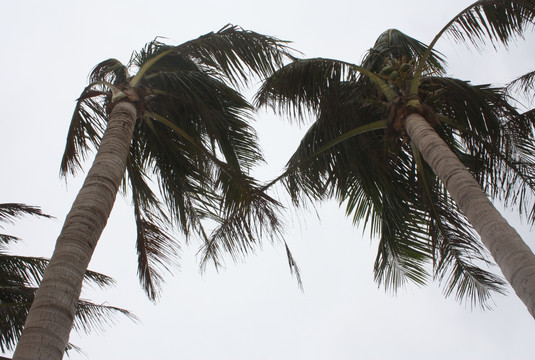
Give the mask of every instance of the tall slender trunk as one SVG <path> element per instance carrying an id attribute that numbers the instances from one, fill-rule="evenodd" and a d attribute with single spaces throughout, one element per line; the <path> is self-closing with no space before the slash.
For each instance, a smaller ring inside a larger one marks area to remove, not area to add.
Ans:
<path id="1" fill-rule="evenodd" d="M 92 166 L 69 212 L 57 241 L 55 249 L 44 275 L 27 318 L 23 332 L 18 342 L 13 360 L 49 360 L 62 358 L 68 341 L 74 318 L 75 310 L 81 291 L 83 278 L 95 248 L 110 215 L 121 182 L 125 172 L 127 158 L 131 143 L 137 114 L 134 105 L 128 102 L 120 102 L 113 108 L 108 125 Z"/>
<path id="2" fill-rule="evenodd" d="M 503 274 L 518 296 L 527 307 L 531 315 L 535 318 L 535 257 L 532 251 L 525 243 L 515 229 L 511 227 L 490 201 L 479 184 L 442 139 L 438 135 L 422 116 L 413 113 L 405 119 L 405 127 L 408 135 L 420 151 L 427 162 L 446 187 L 448 191 L 468 220 L 480 236 L 483 243 L 490 252 Z"/>

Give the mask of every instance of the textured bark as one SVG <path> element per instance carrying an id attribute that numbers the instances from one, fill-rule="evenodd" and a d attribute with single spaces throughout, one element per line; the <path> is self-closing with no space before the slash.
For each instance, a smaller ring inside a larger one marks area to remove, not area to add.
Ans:
<path id="1" fill-rule="evenodd" d="M 480 186 L 471 174 L 422 116 L 415 114 L 407 116 L 405 123 L 406 132 L 417 147 L 426 161 L 444 184 L 462 212 L 480 236 L 483 243 L 490 252 L 503 274 L 518 296 L 527 307 L 531 315 L 535 318 L 535 257 L 532 251 L 525 243 L 515 229 L 511 227 L 494 206 Z"/>
<path id="2" fill-rule="evenodd" d="M 136 108 L 128 102 L 120 102 L 114 108 L 110 116 L 108 125 L 94 161 L 82 187 L 75 200 L 57 240 L 55 250 L 44 275 L 27 318 L 24 330 L 20 338 L 13 358 L 14 360 L 61 359 L 67 345 L 74 318 L 75 310 L 81 291 L 83 278 L 92 255 L 110 214 L 122 179 L 124 175 L 136 117 Z"/>

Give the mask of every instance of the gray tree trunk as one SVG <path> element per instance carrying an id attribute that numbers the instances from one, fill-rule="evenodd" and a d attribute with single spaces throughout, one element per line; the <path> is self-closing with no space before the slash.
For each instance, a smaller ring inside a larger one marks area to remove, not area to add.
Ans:
<path id="1" fill-rule="evenodd" d="M 490 252 L 503 274 L 518 296 L 527 307 L 529 312 L 535 319 L 535 257 L 532 251 L 525 243 L 515 229 L 511 227 L 494 206 L 480 186 L 467 169 L 423 117 L 417 114 L 412 114 L 405 119 L 405 130 L 420 151 L 427 162 L 446 187 L 448 191 L 468 220 L 480 236 L 483 243 Z"/>
<path id="2" fill-rule="evenodd" d="M 125 172 L 127 157 L 130 149 L 135 121 L 137 116 L 135 106 L 128 102 L 118 102 L 110 115 L 108 126 L 91 168 L 67 216 L 61 232 L 57 240 L 55 250 L 44 275 L 27 318 L 23 332 L 18 342 L 13 358 L 15 360 L 57 360 L 63 357 L 73 323 L 75 311 L 81 291 L 83 278 L 95 248 L 109 217 L 121 182 Z"/>

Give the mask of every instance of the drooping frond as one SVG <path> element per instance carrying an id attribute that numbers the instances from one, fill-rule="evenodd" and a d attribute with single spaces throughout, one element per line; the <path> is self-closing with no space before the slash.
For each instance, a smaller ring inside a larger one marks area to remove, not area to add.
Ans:
<path id="1" fill-rule="evenodd" d="M 35 287 L 25 287 L 9 288 L 2 286 L 0 289 L 0 351 L 3 352 L 13 350 L 21 333 L 28 313 L 33 300 L 36 289 Z M 78 331 L 82 331 L 89 333 L 93 330 L 102 331 L 108 326 L 115 324 L 118 315 L 125 316 L 131 320 L 137 321 L 137 317 L 130 312 L 124 309 L 107 305 L 95 304 L 85 300 L 81 300 L 78 304 L 75 315 L 74 328 Z"/>
<path id="2" fill-rule="evenodd" d="M 429 279 L 429 272 L 426 267 L 432 257 L 425 231 L 425 216 L 419 209 L 410 207 L 409 212 L 399 200 L 398 194 L 383 192 L 382 202 L 374 204 L 373 209 L 375 213 L 376 221 L 380 223 L 377 229 L 380 237 L 377 256 L 374 267 L 374 278 L 377 283 L 394 292 L 399 288 L 404 286 L 408 280 L 418 285 L 424 285 Z"/>
<path id="3" fill-rule="evenodd" d="M 3 279 L 3 286 L 9 283 L 22 285 L 27 284 L 34 285 L 39 282 L 45 269 L 48 264 L 48 260 L 43 258 L 8 255 L 3 250 L 0 254 L 0 273 Z"/>
<path id="4" fill-rule="evenodd" d="M 254 251 L 261 243 L 262 236 L 266 235 L 276 239 L 281 233 L 282 225 L 277 209 L 280 204 L 263 192 L 260 187 L 249 179 L 244 179 L 243 193 L 239 195 L 243 197 L 239 207 L 235 207 L 233 211 L 229 213 L 212 214 L 211 218 L 217 225 L 211 233 L 207 235 L 205 243 L 201 250 L 201 266 L 202 270 L 209 262 L 213 262 L 218 268 L 222 254 L 229 253 L 235 261 Z"/>
<path id="5" fill-rule="evenodd" d="M 240 28 L 240 27 L 228 24 L 218 31 L 209 33 L 194 40 L 187 42 L 180 46 L 180 52 L 184 52 L 193 58 L 199 63 L 215 70 L 236 85 L 241 82 L 246 83 L 251 80 L 251 75 L 255 75 L 262 79 L 270 75 L 277 69 L 283 65 L 284 60 L 293 58 L 292 51 L 288 46 L 289 42 Z"/>
<path id="6" fill-rule="evenodd" d="M 76 331 L 84 331 L 87 335 L 93 331 L 104 332 L 105 327 L 114 325 L 117 322 L 117 315 L 124 316 L 133 321 L 137 321 L 138 319 L 134 314 L 127 310 L 112 306 L 100 304 L 96 304 L 86 300 L 81 299 L 78 303 L 75 315 L 75 320 L 73 326 Z"/>
<path id="7" fill-rule="evenodd" d="M 44 271 L 48 263 L 48 259 L 10 255 L 0 252 L 0 350 L 4 351 L 13 349 L 22 330 L 37 287 L 41 280 Z M 102 329 L 104 324 L 113 324 L 115 314 L 120 313 L 134 319 L 135 317 L 124 309 L 85 302 L 80 303 L 75 321 L 77 327 L 83 328 L 87 331 L 92 328 Z M 87 271 L 85 275 L 85 282 L 95 284 L 101 287 L 111 285 L 115 282 L 109 277 L 95 272 Z"/>
<path id="8" fill-rule="evenodd" d="M 96 65 L 91 72 L 89 76 L 89 84 L 96 84 L 103 82 L 113 84 L 122 84 L 126 82 L 130 76 L 128 72 L 128 68 L 124 65 L 117 59 L 108 59 Z"/>
<path id="9" fill-rule="evenodd" d="M 357 75 L 351 65 L 344 62 L 330 59 L 315 58 L 309 59 L 297 60 L 281 68 L 274 74 L 264 81 L 255 98 L 255 105 L 260 106 L 269 106 L 275 111 L 288 115 L 300 121 L 305 115 L 316 115 L 320 105 L 343 81 L 355 79 Z"/>
<path id="10" fill-rule="evenodd" d="M 141 81 L 141 77 L 149 73 L 154 73 L 156 68 L 161 68 L 161 63 L 165 63 L 167 58 L 180 57 L 184 59 L 189 59 L 202 68 L 211 71 L 214 76 L 230 81 L 234 86 L 242 83 L 247 84 L 253 75 L 263 79 L 283 65 L 284 59 L 293 58 L 292 50 L 287 46 L 288 42 L 273 37 L 267 36 L 232 25 L 227 25 L 217 32 L 211 32 L 196 39 L 189 41 L 177 46 L 169 46 L 156 40 L 150 43 L 140 52 L 135 54 L 132 61 L 140 70 L 133 80 L 134 85 Z"/>
<path id="11" fill-rule="evenodd" d="M 507 85 L 507 91 L 512 92 L 518 91 L 525 94 L 528 97 L 531 93 L 531 98 L 535 97 L 535 71 L 532 71 L 525 74 L 514 80 Z"/>
<path id="12" fill-rule="evenodd" d="M 479 305 L 483 307 L 489 307 L 489 301 L 492 293 L 505 293 L 505 283 L 503 279 L 484 269 L 483 266 L 489 266 L 488 255 L 481 246 L 472 230 L 464 219 L 460 220 L 467 225 L 463 227 L 457 227 L 459 214 L 451 208 L 451 203 L 449 210 L 440 212 L 447 215 L 441 218 L 440 228 L 435 228 L 437 240 L 435 268 L 435 278 L 444 286 L 444 296 L 454 295 L 459 302 L 466 301 L 470 303 L 472 307 Z"/>
<path id="13" fill-rule="evenodd" d="M 40 217 L 50 218 L 51 216 L 43 213 L 39 207 L 32 206 L 20 203 L 0 203 L 0 229 L 1 227 L 1 223 L 13 223 L 14 220 L 22 216 L 27 215 L 41 216 Z"/>
<path id="14" fill-rule="evenodd" d="M 163 280 L 163 276 L 162 272 L 170 272 L 170 267 L 176 267 L 178 263 L 178 253 L 180 249 L 179 243 L 169 233 L 165 228 L 169 225 L 157 218 L 144 207 L 140 207 L 139 204 L 134 204 L 135 209 L 137 232 L 137 238 L 136 245 L 138 256 L 138 275 L 143 288 L 149 298 L 154 301 L 158 298 Z"/>
<path id="15" fill-rule="evenodd" d="M 499 43 L 507 46 L 517 38 L 523 36 L 527 29 L 533 27 L 535 19 L 535 2 L 531 0 L 480 0 L 469 6 L 452 19 L 443 29 L 438 36 L 445 32 L 450 35 L 457 41 L 465 43 L 470 43 L 477 47 L 482 46 L 488 39 L 495 46 Z"/>
<path id="16" fill-rule="evenodd" d="M 0 351 L 5 352 L 13 349 L 21 333 L 37 287 L 38 287 L 49 261 L 45 258 L 11 255 L 7 253 L 9 243 L 19 239 L 6 235 L 0 235 Z M 77 312 L 75 321 L 76 327 L 82 328 L 88 331 L 92 328 L 102 329 L 104 324 L 113 324 L 115 314 L 120 313 L 134 320 L 136 318 L 126 310 L 120 308 L 94 304 L 86 301 L 80 303 Z M 0 222 L 11 222 L 16 218 L 26 214 L 49 218 L 52 217 L 45 214 L 37 207 L 14 203 L 0 204 Z M 114 280 L 108 276 L 87 270 L 84 277 L 85 285 L 95 285 L 99 287 L 114 285 Z"/>
<path id="17" fill-rule="evenodd" d="M 304 288 L 300 270 L 297 263 L 294 258 L 292 253 L 289 247 L 285 241 L 285 246 L 288 262 L 289 267 L 291 272 L 295 275 L 299 287 L 303 292 Z"/>
<path id="18" fill-rule="evenodd" d="M 60 175 L 65 176 L 69 173 L 73 175 L 82 167 L 83 162 L 91 150 L 99 146 L 106 124 L 107 113 L 102 101 L 92 96 L 88 97 L 83 96 L 91 89 L 87 87 L 78 100 L 72 117 L 68 132 L 65 150 L 61 161 L 60 170 Z"/>
<path id="19" fill-rule="evenodd" d="M 73 175 L 81 168 L 83 162 L 90 151 L 98 148 L 102 136 L 107 125 L 107 120 L 108 112 L 107 105 L 111 97 L 112 91 L 115 91 L 114 85 L 120 85 L 125 83 L 129 77 L 128 68 L 116 59 L 108 59 L 96 65 L 89 75 L 89 84 L 83 91 L 77 100 L 67 135 L 66 147 L 62 159 L 60 169 L 60 175 L 65 176 L 69 173 Z"/>
<path id="20" fill-rule="evenodd" d="M 154 91 L 158 94 L 152 100 L 152 112 L 172 122 L 175 117 L 174 126 L 178 126 L 201 146 L 205 147 L 212 153 L 221 152 L 228 163 L 232 166 L 243 167 L 243 171 L 249 171 L 253 165 L 262 160 L 262 156 L 256 144 L 257 138 L 253 128 L 249 124 L 251 107 L 241 95 L 227 85 L 203 72 L 182 72 L 164 73 L 151 80 L 151 86 L 157 89 L 167 89 L 163 91 Z M 195 116 L 188 115 L 195 114 L 203 120 L 199 122 Z M 189 147 L 193 144 L 184 144 Z M 205 132 L 205 136 L 199 135 Z M 160 117 L 155 121 L 159 121 Z"/>
<path id="21" fill-rule="evenodd" d="M 521 214 L 530 214 L 533 206 L 533 199 L 531 195 L 535 189 L 535 163 L 532 127 L 533 119 L 527 114 L 521 114 L 511 104 L 504 88 L 495 88 L 488 85 L 475 86 L 467 82 L 445 77 L 440 78 L 432 77 L 422 79 L 421 89 L 423 100 L 437 112 L 443 120 L 441 131 L 444 139 L 465 165 L 471 170 L 475 177 L 491 197 L 502 200 L 509 205 L 517 205 Z"/>

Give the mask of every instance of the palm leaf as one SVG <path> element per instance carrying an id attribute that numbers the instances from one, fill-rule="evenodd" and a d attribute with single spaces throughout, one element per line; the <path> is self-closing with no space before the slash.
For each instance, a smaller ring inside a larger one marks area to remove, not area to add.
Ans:
<path id="1" fill-rule="evenodd" d="M 483 44 L 485 39 L 489 39 L 494 46 L 497 43 L 503 43 L 506 47 L 515 36 L 522 36 L 528 27 L 532 26 L 535 18 L 535 3 L 531 0 L 519 0 L 515 1 L 497 0 L 480 0 L 464 9 L 442 28 L 430 43 L 427 51 L 419 62 L 415 71 L 415 75 L 410 88 L 409 94 L 414 95 L 418 93 L 419 80 L 422 74 L 426 63 L 433 50 L 436 43 L 445 33 L 450 34 L 456 40 L 463 43 L 470 42 L 477 47 Z"/>
<path id="2" fill-rule="evenodd" d="M 195 63 L 212 70 L 218 77 L 228 79 L 232 84 L 247 83 L 251 74 L 263 78 L 268 76 L 281 66 L 286 58 L 292 58 L 291 49 L 286 45 L 288 42 L 256 33 L 229 24 L 217 32 L 211 32 L 196 39 L 187 42 L 175 47 L 168 46 L 156 40 L 150 43 L 143 52 L 138 53 L 134 58 L 134 63 L 141 68 L 132 81 L 132 85 L 137 85 L 147 71 L 154 72 L 151 68 L 158 65 L 166 57 L 171 57 L 175 55 L 192 59 Z"/>
<path id="3" fill-rule="evenodd" d="M 0 203 L 0 223 L 13 223 L 14 220 L 21 217 L 21 216 L 28 215 L 38 216 L 47 218 L 51 218 L 51 216 L 43 213 L 39 207 L 32 206 L 20 203 Z"/>
<path id="4" fill-rule="evenodd" d="M 87 87 L 77 102 L 71 121 L 68 132 L 65 150 L 61 162 L 60 171 L 60 175 L 64 176 L 70 173 L 75 176 L 77 170 L 82 167 L 83 162 L 92 148 L 98 148 L 103 133 L 106 116 L 106 112 L 101 102 L 91 97 L 87 98 L 83 95 L 88 91 L 90 91 L 90 87 Z"/>
<path id="5" fill-rule="evenodd" d="M 6 254 L 7 246 L 10 242 L 18 240 L 15 236 L 0 235 L 0 351 L 4 352 L 13 349 L 21 333 L 29 310 L 34 298 L 36 288 L 40 283 L 48 263 L 48 259 L 38 257 L 20 256 Z M 119 313 L 132 319 L 136 317 L 126 310 L 115 307 L 94 304 L 83 300 L 79 305 L 76 316 L 75 327 L 88 331 L 93 328 L 102 329 L 104 325 L 113 323 L 115 315 Z M 16 203 L 2 203 L 0 207 L 0 222 L 6 222 L 11 223 L 17 218 L 24 215 L 31 215 L 49 218 L 52 216 L 43 213 L 39 207 Z M 94 285 L 101 287 L 109 286 L 114 284 L 114 280 L 108 276 L 87 270 L 84 277 L 85 284 Z"/>
<path id="6" fill-rule="evenodd" d="M 277 207 L 281 205 L 270 197 L 265 194 L 259 187 L 247 189 L 247 193 L 242 193 L 242 195 L 246 195 L 248 199 L 242 199 L 241 206 L 234 208 L 234 211 L 230 213 L 212 213 L 210 218 L 218 224 L 213 231 L 206 238 L 205 243 L 201 250 L 202 257 L 201 264 L 203 270 L 210 260 L 218 267 L 222 253 L 229 253 L 235 261 L 244 256 L 252 252 L 258 246 L 263 235 L 267 234 L 276 239 L 280 236 L 282 227 L 277 211 Z M 291 268 L 296 269 L 292 265 Z"/>
<path id="7" fill-rule="evenodd" d="M 35 293 L 36 288 L 17 288 L 17 298 L 7 299 L 3 297 L 0 306 L 0 350 L 3 352 L 13 350 L 21 333 Z M 75 316 L 74 328 L 78 331 L 83 331 L 89 334 L 92 330 L 103 331 L 105 327 L 113 325 L 116 321 L 118 315 L 125 316 L 131 320 L 137 321 L 137 317 L 130 312 L 124 309 L 112 306 L 95 304 L 85 300 L 81 300 L 78 304 Z M 0 293 L 5 293 L 5 289 L 0 289 Z"/>
<path id="8" fill-rule="evenodd" d="M 477 47 L 484 43 L 486 39 L 490 40 L 493 45 L 500 43 L 507 46 L 518 37 L 522 37 L 526 30 L 533 26 L 535 18 L 535 3 L 531 0 L 517 0 L 513 1 L 497 0 L 480 0 L 469 6 L 452 19 L 437 36 L 438 37 L 444 32 L 450 35 L 456 40 L 464 43 L 469 42 Z"/>
<path id="9" fill-rule="evenodd" d="M 337 93 L 344 84 L 357 78 L 360 72 L 368 77 L 372 82 L 378 86 L 387 98 L 392 98 L 395 94 L 385 82 L 373 73 L 364 67 L 336 60 L 320 58 L 297 60 L 281 68 L 264 82 L 255 97 L 255 105 L 260 106 L 270 106 L 275 112 L 287 114 L 293 119 L 299 119 L 300 121 L 308 115 L 317 115 L 320 110 L 320 105 L 332 98 L 337 99 Z"/>
<path id="10" fill-rule="evenodd" d="M 96 65 L 91 72 L 89 76 L 89 83 L 92 84 L 103 82 L 111 84 L 118 84 L 125 83 L 130 76 L 128 72 L 128 68 L 124 65 L 117 59 L 108 59 Z"/>
<path id="11" fill-rule="evenodd" d="M 178 255 L 180 248 L 178 243 L 166 230 L 166 226 L 169 226 L 160 219 L 155 217 L 145 207 L 140 207 L 139 203 L 134 204 L 135 209 L 137 232 L 137 240 L 136 245 L 138 256 L 138 275 L 143 288 L 149 298 L 154 301 L 158 298 L 163 280 L 162 272 L 170 272 L 170 267 L 176 267 L 178 263 Z"/>
<path id="12" fill-rule="evenodd" d="M 519 91 L 527 95 L 535 90 L 535 71 L 531 71 L 519 77 L 508 84 L 507 87 L 508 92 Z"/>
<path id="13" fill-rule="evenodd" d="M 430 77 L 422 79 L 422 100 L 437 112 L 443 121 L 440 131 L 444 140 L 448 142 L 457 155 L 471 171 L 491 197 L 500 199 L 509 205 L 517 205 L 520 213 L 531 213 L 533 199 L 530 194 L 535 188 L 533 178 L 535 167 L 534 148 L 533 143 L 529 138 L 534 120 L 527 114 L 522 114 L 515 108 L 509 104 L 509 98 L 503 88 L 496 88 L 485 85 L 476 86 L 456 79 Z"/>
<path id="14" fill-rule="evenodd" d="M 102 332 L 106 326 L 111 326 L 116 323 L 117 315 L 125 316 L 132 321 L 138 321 L 137 317 L 129 311 L 124 309 L 112 306 L 99 304 L 95 304 L 86 300 L 81 299 L 78 303 L 75 316 L 74 329 L 78 331 L 83 331 L 87 334 L 94 330 Z"/>
<path id="15" fill-rule="evenodd" d="M 262 78 L 269 76 L 278 68 L 283 65 L 283 61 L 288 58 L 293 58 L 292 49 L 287 46 L 288 42 L 276 38 L 263 35 L 228 24 L 218 31 L 209 33 L 194 40 L 187 42 L 180 46 L 180 50 L 186 53 L 204 65 L 214 69 L 235 84 L 242 82 L 247 83 L 252 74 Z"/>

